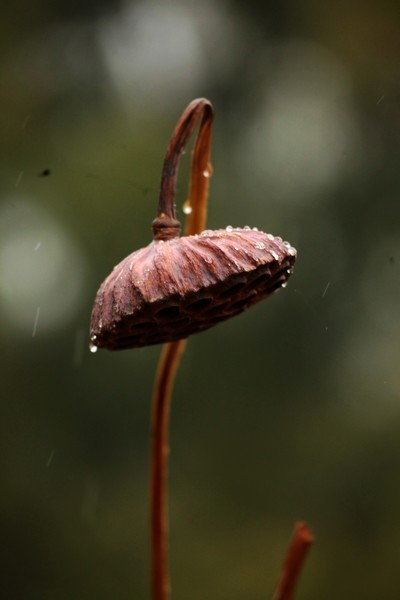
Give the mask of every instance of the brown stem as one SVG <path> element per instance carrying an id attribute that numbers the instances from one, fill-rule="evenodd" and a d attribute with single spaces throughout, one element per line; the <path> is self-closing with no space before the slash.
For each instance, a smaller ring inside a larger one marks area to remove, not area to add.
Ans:
<path id="1" fill-rule="evenodd" d="M 173 132 L 165 156 L 162 172 L 157 216 L 152 223 L 155 240 L 165 240 L 179 235 L 180 223 L 176 220 L 175 207 L 175 191 L 180 157 L 200 115 L 203 114 L 192 159 L 192 171 L 189 198 L 195 207 L 199 193 L 207 198 L 207 190 L 204 194 L 204 188 L 208 186 L 208 180 L 203 173 L 207 171 L 211 140 L 211 131 L 213 116 L 213 108 L 210 102 L 202 97 L 192 101 L 184 111 Z M 200 211 L 196 211 L 199 221 L 204 220 Z"/>
<path id="2" fill-rule="evenodd" d="M 281 577 L 278 583 L 276 591 L 272 600 L 292 600 L 296 584 L 299 578 L 300 573 L 310 547 L 314 540 L 312 532 L 304 522 L 296 522 L 292 537 L 287 552 L 285 560 L 283 565 Z"/>
<path id="3" fill-rule="evenodd" d="M 152 580 L 153 600 L 166 600 L 169 596 L 169 581 L 167 560 L 168 550 L 167 546 L 168 530 L 167 501 L 167 485 L 169 445 L 168 441 L 169 427 L 170 401 L 175 375 L 187 340 L 180 340 L 164 344 L 160 358 L 153 398 L 153 413 L 151 484 L 152 566 Z"/>
<path id="4" fill-rule="evenodd" d="M 210 153 L 212 133 L 213 107 L 207 103 L 207 108 L 204 112 L 192 156 L 191 171 L 188 199 L 186 203 L 192 210 L 188 215 L 185 233 L 187 235 L 193 235 L 202 231 L 205 227 L 207 216 L 207 210 L 209 186 L 210 178 L 212 174 L 212 167 L 210 163 Z"/>
<path id="5" fill-rule="evenodd" d="M 169 443 L 168 444 L 170 401 L 175 377 L 187 340 L 179 340 L 163 345 L 153 391 L 151 486 L 151 542 L 152 564 L 152 588 L 153 600 L 168 600 L 170 593 L 168 569 L 168 535 L 167 490 Z M 189 191 L 189 202 L 192 208 L 185 231 L 186 235 L 198 234 L 204 229 L 206 220 L 209 179 L 208 173 L 204 174 L 207 169 L 211 171 L 210 159 L 211 127 L 213 115 L 212 105 L 205 98 L 192 101 L 184 112 L 175 129 L 168 147 L 163 169 L 158 217 L 152 224 L 156 239 L 169 239 L 161 236 L 168 226 L 155 223 L 158 219 L 162 222 L 166 215 L 170 220 L 175 218 L 174 200 L 177 171 L 180 155 L 200 113 L 204 111 L 192 157 Z"/>

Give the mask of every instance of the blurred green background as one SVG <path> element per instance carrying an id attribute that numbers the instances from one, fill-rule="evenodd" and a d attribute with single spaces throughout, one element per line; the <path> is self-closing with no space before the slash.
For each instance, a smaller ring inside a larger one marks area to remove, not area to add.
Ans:
<path id="1" fill-rule="evenodd" d="M 400 351 L 399 347 L 400 247 L 400 15 L 397 1 L 331 2 L 163 1 L 19 0 L 3 3 L 0 23 L 1 69 L 0 323 L 1 331 L 1 545 L 3 549 L 1 587 L 5 598 L 31 600 L 148 599 L 148 478 L 150 399 L 159 346 L 117 353 L 88 351 L 88 324 L 95 291 L 112 267 L 130 252 L 150 242 L 164 152 L 178 116 L 191 99 L 205 95 L 216 105 L 209 228 L 251 225 L 290 240 L 298 250 L 298 263 L 288 288 L 244 314 L 190 339 L 176 384 L 172 412 L 170 494 L 173 599 L 256 600 L 271 597 L 294 521 L 300 517 L 312 525 L 316 538 L 299 587 L 297 599 L 400 598 Z M 189 151 L 183 158 L 178 194 L 179 213 L 186 196 Z"/>

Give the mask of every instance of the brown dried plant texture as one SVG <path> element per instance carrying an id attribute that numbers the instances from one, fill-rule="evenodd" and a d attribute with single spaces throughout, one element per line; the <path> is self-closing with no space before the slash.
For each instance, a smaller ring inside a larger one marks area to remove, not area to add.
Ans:
<path id="1" fill-rule="evenodd" d="M 186 338 L 190 335 L 204 330 L 243 311 L 285 285 L 292 271 L 296 256 L 296 250 L 280 238 L 248 227 L 242 228 L 228 227 L 224 230 L 204 231 L 200 235 L 177 237 L 163 241 L 154 241 L 146 247 L 134 252 L 117 265 L 101 286 L 97 294 L 91 321 L 91 341 L 93 345 L 114 350 L 138 347 Z"/>

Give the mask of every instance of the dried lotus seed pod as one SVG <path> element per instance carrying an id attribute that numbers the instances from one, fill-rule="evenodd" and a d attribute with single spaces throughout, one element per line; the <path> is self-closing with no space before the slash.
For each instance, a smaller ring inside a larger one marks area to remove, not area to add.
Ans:
<path id="1" fill-rule="evenodd" d="M 91 340 L 93 345 L 114 350 L 138 347 L 177 340 L 206 329 L 243 311 L 285 285 L 291 273 L 296 257 L 296 250 L 278 237 L 248 228 L 228 228 L 223 230 L 205 231 L 199 235 L 178 237 L 162 241 L 154 241 L 146 247 L 134 252 L 117 265 L 101 286 L 97 294 L 91 320 Z"/>
<path id="2" fill-rule="evenodd" d="M 279 238 L 250 227 L 236 228 L 229 226 L 224 229 L 179 237 L 180 223 L 176 220 L 174 202 L 176 181 L 179 158 L 201 110 L 204 111 L 202 126 L 206 129 L 212 120 L 212 108 L 208 100 L 200 99 L 192 102 L 183 114 L 176 127 L 167 150 L 162 176 L 158 212 L 153 222 L 154 240 L 146 247 L 134 252 L 117 265 L 98 290 L 92 313 L 90 338 L 93 349 L 104 348 L 115 350 L 139 347 L 187 338 L 243 311 L 285 285 L 292 271 L 297 251 Z M 206 172 L 203 177 L 208 178 L 210 173 Z"/>

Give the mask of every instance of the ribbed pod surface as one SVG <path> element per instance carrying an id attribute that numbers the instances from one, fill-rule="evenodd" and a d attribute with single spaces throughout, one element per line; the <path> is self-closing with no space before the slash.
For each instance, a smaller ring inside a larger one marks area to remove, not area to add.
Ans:
<path id="1" fill-rule="evenodd" d="M 113 349 L 125 349 L 180 339 L 203 330 L 244 310 L 284 285 L 290 275 L 296 256 L 296 250 L 280 238 L 254 229 L 228 227 L 222 230 L 204 231 L 199 235 L 178 237 L 165 241 L 154 241 L 147 246 L 131 254 L 118 264 L 99 288 L 93 310 L 91 322 L 91 341 L 93 345 Z"/>

